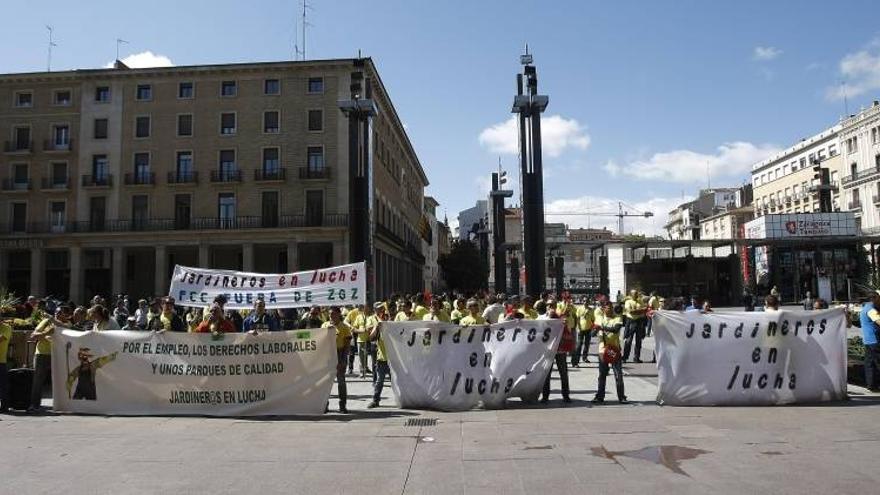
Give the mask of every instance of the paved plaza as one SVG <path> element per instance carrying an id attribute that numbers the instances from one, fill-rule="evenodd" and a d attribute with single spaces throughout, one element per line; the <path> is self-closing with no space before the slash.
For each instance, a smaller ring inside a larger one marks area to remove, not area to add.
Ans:
<path id="1" fill-rule="evenodd" d="M 66 415 L 0 416 L 1 493 L 238 493 L 367 494 L 432 493 L 561 493 L 875 493 L 880 483 L 877 455 L 880 450 L 880 397 L 850 386 L 851 400 L 830 405 L 783 407 L 683 408 L 656 406 L 656 371 L 653 364 L 627 365 L 625 383 L 632 405 L 618 406 L 612 391 L 605 406 L 592 406 L 589 402 L 595 392 L 597 372 L 594 356 L 591 364 L 571 371 L 573 403 L 565 407 L 555 389 L 548 406 L 527 406 L 514 399 L 506 410 L 449 413 L 395 409 L 389 386 L 382 408 L 367 411 L 371 390 L 367 380 L 349 378 L 350 414 L 300 418 L 113 417 Z M 411 419 L 436 419 L 436 425 L 407 426 Z"/>

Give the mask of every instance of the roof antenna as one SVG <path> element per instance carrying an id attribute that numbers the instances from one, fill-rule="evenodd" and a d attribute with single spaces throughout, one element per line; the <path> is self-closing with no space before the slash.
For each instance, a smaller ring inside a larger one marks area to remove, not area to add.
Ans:
<path id="1" fill-rule="evenodd" d="M 117 37 L 116 42 L 116 56 L 115 60 L 118 61 L 120 60 L 120 45 L 123 44 L 129 44 L 129 42 L 123 39 Z"/>
<path id="2" fill-rule="evenodd" d="M 58 45 L 54 42 L 53 35 L 54 30 L 52 26 L 46 25 L 48 32 L 48 45 L 47 68 L 47 72 L 51 72 L 52 50 L 53 46 L 54 47 Z"/>
<path id="3" fill-rule="evenodd" d="M 306 0 L 303 0 L 302 3 L 302 51 L 301 49 L 302 60 L 306 60 L 306 37 L 307 27 L 312 26 L 312 24 L 307 21 L 307 10 L 312 8 Z"/>
<path id="4" fill-rule="evenodd" d="M 845 79 L 840 82 L 841 85 L 845 108 L 845 118 L 849 118 L 850 114 L 848 108 L 848 100 L 846 83 Z"/>

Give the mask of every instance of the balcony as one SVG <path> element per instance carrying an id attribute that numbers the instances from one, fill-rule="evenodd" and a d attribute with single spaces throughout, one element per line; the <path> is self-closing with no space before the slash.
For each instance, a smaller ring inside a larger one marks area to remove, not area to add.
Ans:
<path id="1" fill-rule="evenodd" d="M 4 141 L 4 153 L 31 153 L 33 149 L 33 141 Z"/>
<path id="2" fill-rule="evenodd" d="M 168 184 L 173 185 L 177 184 L 178 185 L 188 184 L 193 185 L 198 183 L 198 172 L 190 171 L 192 172 L 178 171 L 176 172 L 169 172 L 167 178 Z"/>
<path id="3" fill-rule="evenodd" d="M 861 210 L 862 205 L 860 200 L 856 200 L 858 201 L 852 201 L 848 203 L 848 211 L 854 211 Z"/>
<path id="4" fill-rule="evenodd" d="M 867 180 L 874 178 L 880 174 L 880 166 L 876 166 L 871 168 L 864 170 L 857 171 L 851 175 L 844 177 L 841 181 L 843 186 L 846 187 L 858 181 Z"/>
<path id="5" fill-rule="evenodd" d="M 254 170 L 254 180 L 257 182 L 282 182 L 286 180 L 286 168 L 277 168 L 275 169 L 258 169 Z"/>
<path id="6" fill-rule="evenodd" d="M 287 215 L 266 217 L 256 216 L 242 216 L 227 218 L 210 217 L 194 218 L 127 219 L 115 220 L 68 222 L 62 224 L 43 222 L 21 222 L 0 224 L 0 235 L 66 233 L 72 234 L 89 233 L 137 232 L 231 230 L 309 228 L 322 227 L 335 228 L 346 227 L 348 223 L 348 214 L 328 214 L 323 216 Z"/>
<path id="7" fill-rule="evenodd" d="M 31 190 L 31 183 L 30 179 L 21 180 L 9 179 L 4 179 L 2 182 L 2 191 L 20 191 L 25 192 Z"/>
<path id="8" fill-rule="evenodd" d="M 41 190 L 47 191 L 67 191 L 69 187 L 68 179 L 66 176 L 64 177 L 52 179 L 48 178 L 43 178 L 41 181 Z"/>
<path id="9" fill-rule="evenodd" d="M 155 185 L 155 173 L 151 172 L 140 172 L 136 173 L 126 173 L 124 176 L 124 185 L 148 185 L 150 186 Z"/>
<path id="10" fill-rule="evenodd" d="M 113 176 L 109 174 L 105 175 L 98 176 L 90 175 L 83 175 L 81 183 L 82 187 L 109 187 L 113 185 Z"/>
<path id="11" fill-rule="evenodd" d="M 242 170 L 211 170 L 210 181 L 214 183 L 242 182 Z"/>
<path id="12" fill-rule="evenodd" d="M 305 167 L 299 167 L 299 179 L 304 180 L 328 180 L 330 177 L 330 167 L 315 168 Z"/>
<path id="13" fill-rule="evenodd" d="M 69 152 L 73 150 L 73 140 L 70 140 L 66 143 L 58 143 L 53 140 L 43 140 L 43 151 L 47 152 L 62 153 Z"/>
<path id="14" fill-rule="evenodd" d="M 874 205 L 880 205 L 880 194 L 876 194 L 872 196 L 872 201 Z"/>

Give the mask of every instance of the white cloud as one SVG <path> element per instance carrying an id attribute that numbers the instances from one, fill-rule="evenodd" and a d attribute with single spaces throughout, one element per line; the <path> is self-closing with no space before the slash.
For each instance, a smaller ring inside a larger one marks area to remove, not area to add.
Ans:
<path id="1" fill-rule="evenodd" d="M 848 97 L 854 97 L 880 89 L 880 38 L 877 38 L 860 50 L 854 53 L 847 54 L 839 63 L 839 75 L 846 84 L 827 88 L 826 97 L 830 100 L 838 100 L 843 99 L 845 94 Z"/>
<path id="2" fill-rule="evenodd" d="M 549 157 L 557 157 L 568 148 L 585 150 L 589 147 L 591 140 L 584 127 L 576 119 L 567 119 L 558 115 L 552 115 L 541 118 L 542 149 Z M 493 153 L 510 154 L 519 154 L 519 144 L 518 116 L 511 116 L 508 120 L 491 126 L 483 130 L 479 136 L 479 143 Z"/>
<path id="3" fill-rule="evenodd" d="M 575 198 L 554 200 L 547 204 L 545 210 L 545 216 L 548 222 L 561 222 L 566 224 L 571 228 L 589 227 L 594 228 L 606 228 L 616 233 L 618 229 L 618 218 L 612 215 L 618 212 L 618 200 L 609 198 L 594 196 L 584 196 Z M 690 197 L 656 197 L 645 201 L 624 204 L 624 211 L 631 214 L 642 214 L 646 212 L 653 213 L 652 217 L 637 216 L 624 218 L 624 234 L 643 234 L 647 236 L 659 235 L 665 238 L 667 237 L 664 227 L 667 220 L 668 212 L 680 204 L 691 199 Z M 554 215 L 553 213 L 588 212 L 601 213 L 606 215 Z"/>
<path id="4" fill-rule="evenodd" d="M 163 55 L 155 54 L 149 50 L 139 53 L 130 55 L 121 59 L 124 64 L 131 68 L 169 67 L 174 65 L 170 58 Z M 112 68 L 114 64 L 112 61 L 105 64 L 104 68 Z"/>
<path id="5" fill-rule="evenodd" d="M 637 179 L 684 183 L 707 183 L 707 171 L 713 182 L 725 178 L 744 178 L 749 174 L 752 165 L 780 151 L 778 147 L 766 144 L 758 145 L 747 142 L 729 142 L 718 146 L 716 154 L 708 154 L 687 150 L 676 150 L 657 153 L 646 159 L 638 160 L 622 165 L 610 160 L 603 168 L 613 175 L 629 176 Z"/>
<path id="6" fill-rule="evenodd" d="M 784 51 L 774 47 L 768 47 L 756 46 L 753 51 L 753 60 L 760 61 L 768 61 L 773 60 L 779 57 Z"/>

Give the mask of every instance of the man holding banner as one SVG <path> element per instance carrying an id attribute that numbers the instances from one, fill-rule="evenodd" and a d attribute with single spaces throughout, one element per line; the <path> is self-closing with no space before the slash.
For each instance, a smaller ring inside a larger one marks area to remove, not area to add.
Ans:
<path id="1" fill-rule="evenodd" d="M 330 309 L 330 320 L 323 324 L 321 328 L 335 329 L 336 341 L 337 359 L 336 378 L 337 382 L 339 405 L 339 413 L 349 413 L 346 406 L 347 400 L 346 368 L 350 343 L 349 342 L 352 336 L 352 328 L 343 320 L 339 306 L 335 306 Z"/>

